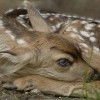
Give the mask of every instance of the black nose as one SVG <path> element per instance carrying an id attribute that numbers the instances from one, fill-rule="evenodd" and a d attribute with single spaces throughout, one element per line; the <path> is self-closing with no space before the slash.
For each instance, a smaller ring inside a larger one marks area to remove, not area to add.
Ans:
<path id="1" fill-rule="evenodd" d="M 100 81 L 100 74 L 97 70 L 93 70 L 91 74 L 89 75 L 88 76 L 86 80 L 86 82 L 96 81 Z"/>

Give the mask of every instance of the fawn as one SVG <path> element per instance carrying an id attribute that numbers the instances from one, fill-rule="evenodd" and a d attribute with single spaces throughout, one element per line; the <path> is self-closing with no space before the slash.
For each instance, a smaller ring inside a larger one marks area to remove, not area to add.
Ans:
<path id="1" fill-rule="evenodd" d="M 28 1 L 25 1 L 25 3 L 26 9 L 18 9 L 6 12 L 0 19 L 0 65 L 0 81 L 5 82 L 3 86 L 4 87 L 10 89 L 16 88 L 19 90 L 28 90 L 36 88 L 40 89 L 40 91 L 47 91 L 69 96 L 74 89 L 77 89 L 82 87 L 83 86 L 79 83 L 82 83 L 84 79 L 84 74 L 86 77 L 87 81 L 91 80 L 93 76 L 98 76 L 97 79 L 99 79 L 100 72 L 99 63 L 99 41 L 100 23 L 97 21 L 93 21 L 92 19 L 76 18 L 76 16 L 73 17 L 69 16 L 51 13 L 44 13 L 40 14 L 38 10 L 33 7 Z M 91 54 L 92 51 L 92 56 Z"/>

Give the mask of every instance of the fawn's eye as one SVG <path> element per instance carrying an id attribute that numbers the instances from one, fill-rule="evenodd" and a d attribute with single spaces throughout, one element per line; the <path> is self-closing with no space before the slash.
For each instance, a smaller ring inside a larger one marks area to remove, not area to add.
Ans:
<path id="1" fill-rule="evenodd" d="M 57 63 L 62 67 L 67 67 L 73 64 L 72 63 L 72 62 L 65 58 L 60 58 L 62 59 L 57 60 Z"/>

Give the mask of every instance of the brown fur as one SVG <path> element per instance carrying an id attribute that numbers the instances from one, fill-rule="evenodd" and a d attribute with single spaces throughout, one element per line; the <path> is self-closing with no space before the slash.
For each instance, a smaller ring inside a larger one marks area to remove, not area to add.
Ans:
<path id="1" fill-rule="evenodd" d="M 29 89 L 31 84 L 32 88 L 36 87 L 42 91 L 48 91 L 57 93 L 62 95 L 66 95 L 69 96 L 75 88 L 82 88 L 83 84 L 82 83 L 84 80 L 84 76 L 86 76 L 86 80 L 90 78 L 94 71 L 95 65 L 92 66 L 94 59 L 93 59 L 92 63 L 88 63 L 83 55 L 82 47 L 80 47 L 79 43 L 85 43 L 80 39 L 76 37 L 76 38 L 71 37 L 71 35 L 76 34 L 75 32 L 64 32 L 64 29 L 66 26 L 57 33 L 52 32 L 47 29 L 50 29 L 48 25 L 44 26 L 48 23 L 44 22 L 38 23 L 38 19 L 35 24 L 39 26 L 34 28 L 34 19 L 30 19 L 33 25 L 33 30 L 30 31 L 28 30 L 16 21 L 16 19 L 8 16 L 4 16 L 2 20 L 5 28 L 0 30 L 0 36 L 1 34 L 0 41 L 0 47 L 1 45 L 0 54 L 0 73 L 1 81 L 9 82 L 13 82 L 17 87 L 20 90 L 27 90 L 27 86 Z M 65 58 L 71 62 L 72 63 L 67 66 L 63 67 L 57 63 L 59 59 L 63 59 L 61 58 Z M 45 21 L 38 15 L 34 16 L 40 18 L 40 21 Z M 32 8 L 28 7 L 28 13 L 31 9 L 32 12 Z M 29 18 L 33 16 L 30 13 L 29 12 Z M 8 34 L 4 31 L 9 30 Z M 44 29 L 47 28 L 45 33 Z M 30 4 L 26 5 L 30 7 Z M 77 28 L 79 24 L 78 22 L 77 26 Z M 97 59 L 99 58 L 96 55 Z M 13 38 L 12 36 L 14 36 L 14 40 Z M 78 83 L 78 85 L 74 84 Z M 42 27 L 39 29 L 37 28 Z M 43 24 L 42 26 L 40 25 Z"/>

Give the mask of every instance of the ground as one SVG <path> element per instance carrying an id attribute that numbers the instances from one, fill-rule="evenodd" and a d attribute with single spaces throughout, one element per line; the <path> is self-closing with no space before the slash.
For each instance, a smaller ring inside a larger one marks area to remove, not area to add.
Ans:
<path id="1" fill-rule="evenodd" d="M 71 98 L 58 96 L 44 94 L 39 92 L 38 93 L 32 92 L 28 92 L 18 91 L 6 90 L 2 88 L 2 84 L 0 82 L 0 100 L 83 100 L 86 98 L 75 98 L 69 97 Z"/>

